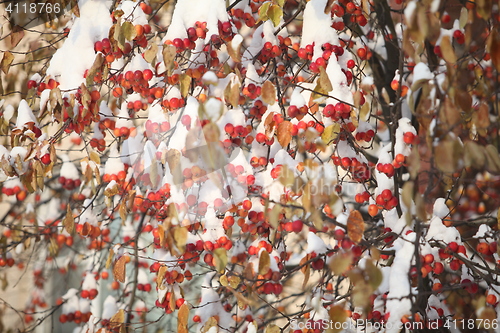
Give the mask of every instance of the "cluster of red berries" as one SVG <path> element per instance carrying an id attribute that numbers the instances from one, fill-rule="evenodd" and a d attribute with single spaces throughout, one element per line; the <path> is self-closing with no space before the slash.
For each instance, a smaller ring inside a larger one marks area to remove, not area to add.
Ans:
<path id="1" fill-rule="evenodd" d="M 351 110 L 351 107 L 347 104 L 340 102 L 333 105 L 334 104 L 329 104 L 324 107 L 323 112 L 324 116 L 332 119 L 332 120 L 337 122 L 342 119 L 349 119 Z"/>

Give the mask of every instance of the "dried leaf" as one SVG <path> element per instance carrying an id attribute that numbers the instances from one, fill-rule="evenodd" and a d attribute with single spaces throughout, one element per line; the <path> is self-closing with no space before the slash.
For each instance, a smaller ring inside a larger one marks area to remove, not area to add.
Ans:
<path id="1" fill-rule="evenodd" d="M 481 170 L 484 166 L 486 162 L 486 152 L 484 146 L 479 145 L 473 141 L 466 141 L 464 144 L 464 163 L 465 167 L 472 167 Z"/>
<path id="2" fill-rule="evenodd" d="M 358 210 L 354 210 L 350 212 L 347 222 L 347 233 L 349 237 L 354 243 L 358 244 L 362 239 L 364 231 L 365 228 L 363 219 L 361 214 Z"/>
<path id="3" fill-rule="evenodd" d="M 125 21 L 121 26 L 121 31 L 126 39 L 129 41 L 133 41 L 136 36 L 137 36 L 137 32 L 134 25 L 130 22 L 129 21 Z"/>
<path id="4" fill-rule="evenodd" d="M 10 34 L 10 39 L 11 49 L 15 48 L 17 46 L 24 36 L 24 29 L 21 27 L 17 25 L 15 25 L 12 29 L 11 33 Z"/>
<path id="5" fill-rule="evenodd" d="M 451 40 L 449 36 L 443 36 L 440 46 L 442 55 L 444 60 L 452 64 L 456 63 L 457 59 L 455 52 L 451 43 Z"/>
<path id="6" fill-rule="evenodd" d="M 10 67 L 14 59 L 14 57 L 12 53 L 8 51 L 5 51 L 3 55 L 3 57 L 0 63 L 0 69 L 6 74 L 8 74 Z"/>
<path id="7" fill-rule="evenodd" d="M 268 215 L 269 222 L 272 227 L 277 229 L 279 225 L 279 220 L 278 222 L 279 215 L 281 211 L 281 206 L 277 204 L 275 204 Z"/>
<path id="8" fill-rule="evenodd" d="M 189 310 L 189 306 L 185 303 L 179 308 L 178 317 L 177 332 L 184 333 L 188 333 L 188 326 Z"/>
<path id="9" fill-rule="evenodd" d="M 144 58 L 146 61 L 154 66 L 154 61 L 158 52 L 158 47 L 156 43 L 152 43 L 150 47 L 144 52 Z"/>
<path id="10" fill-rule="evenodd" d="M 310 277 L 311 272 L 311 268 L 310 264 L 309 264 L 305 266 L 304 274 L 304 278 L 302 286 L 303 291 L 305 289 Z"/>
<path id="11" fill-rule="evenodd" d="M 490 144 L 486 146 L 486 156 L 487 160 L 486 165 L 487 170 L 491 172 L 496 174 L 500 173 L 500 157 L 497 148 L 491 144 Z"/>
<path id="12" fill-rule="evenodd" d="M 350 268 L 352 264 L 352 262 L 353 256 L 351 252 L 339 252 L 332 257 L 329 266 L 332 271 L 335 275 L 339 276 L 347 272 Z"/>
<path id="13" fill-rule="evenodd" d="M 109 252 L 107 260 L 105 265 L 106 269 L 110 269 L 108 268 L 110 267 L 113 260 L 114 254 L 114 250 L 111 248 Z"/>
<path id="14" fill-rule="evenodd" d="M 347 314 L 343 306 L 339 305 L 332 305 L 328 311 L 330 322 L 337 323 L 343 323 L 345 322 L 347 318 Z M 330 329 L 326 332 L 329 333 L 338 333 L 338 332 L 342 331 L 342 325 L 329 325 Z"/>
<path id="15" fill-rule="evenodd" d="M 440 141 L 438 145 L 435 148 L 435 155 L 436 166 L 443 172 L 447 173 L 451 173 L 455 172 L 458 167 L 459 162 L 462 157 L 463 153 L 463 148 L 459 141 L 455 139 L 448 137 L 447 139 Z"/>
<path id="16" fill-rule="evenodd" d="M 71 210 L 69 204 L 67 204 L 67 210 L 66 215 L 62 222 L 65 229 L 70 235 L 73 235 L 75 231 L 75 224 L 73 215 Z"/>
<path id="17" fill-rule="evenodd" d="M 365 265 L 365 274 L 367 275 L 367 279 L 371 286 L 373 290 L 376 290 L 383 280 L 383 275 L 381 270 L 377 267 L 375 265 L 371 260 L 366 260 Z"/>
<path id="18" fill-rule="evenodd" d="M 283 121 L 278 125 L 277 130 L 277 137 L 278 141 L 283 148 L 286 148 L 289 144 L 291 140 L 292 136 L 291 135 L 291 131 L 293 126 L 291 122 L 289 121 Z"/>
<path id="19" fill-rule="evenodd" d="M 115 329 L 121 326 L 125 321 L 125 311 L 122 309 L 120 309 L 117 313 L 113 315 L 109 321 L 109 325 L 111 329 Z"/>
<path id="20" fill-rule="evenodd" d="M 320 74 L 318 82 L 319 82 L 320 86 L 323 91 L 329 92 L 333 90 L 333 87 L 324 67 L 320 67 Z"/>
<path id="21" fill-rule="evenodd" d="M 182 97 L 184 98 L 188 95 L 191 83 L 192 78 L 189 76 L 185 74 L 181 74 L 180 77 L 180 89 Z"/>
<path id="22" fill-rule="evenodd" d="M 270 268 L 270 257 L 268 252 L 264 250 L 260 253 L 259 260 L 259 265 L 258 270 L 259 274 L 263 275 L 267 274 Z"/>
<path id="23" fill-rule="evenodd" d="M 447 125 L 447 129 L 456 127 L 457 123 L 461 122 L 461 117 L 460 112 L 450 98 L 445 98 L 442 111 L 440 114 L 440 119 L 442 123 Z"/>
<path id="24" fill-rule="evenodd" d="M 281 330 L 277 325 L 271 324 L 267 326 L 264 332 L 265 333 L 280 333 L 281 331 Z"/>
<path id="25" fill-rule="evenodd" d="M 185 248 L 188 236 L 188 232 L 187 228 L 183 227 L 178 227 L 174 229 L 174 243 L 181 253 L 185 253 Z"/>
<path id="26" fill-rule="evenodd" d="M 165 288 L 163 284 L 163 281 L 166 274 L 168 270 L 168 267 L 164 265 L 161 265 L 159 269 L 157 274 L 156 283 L 158 288 L 163 290 Z"/>
<path id="27" fill-rule="evenodd" d="M 158 224 L 158 228 L 157 226 L 160 243 L 160 246 L 163 247 L 165 246 L 166 239 L 165 236 L 165 230 L 162 224 Z"/>
<path id="28" fill-rule="evenodd" d="M 274 105 L 276 98 L 276 90 L 274 84 L 270 81 L 268 80 L 264 82 L 264 83 L 261 90 L 262 92 L 262 100 L 266 103 L 270 105 Z"/>
<path id="29" fill-rule="evenodd" d="M 229 286 L 234 289 L 237 289 L 241 281 L 241 279 L 237 276 L 231 276 L 228 278 L 229 284 Z"/>
<path id="30" fill-rule="evenodd" d="M 204 325 L 201 331 L 201 333 L 207 333 L 212 327 L 216 327 L 218 326 L 218 322 L 214 317 L 210 317 Z"/>
<path id="31" fill-rule="evenodd" d="M 126 269 L 125 271 L 126 260 L 126 256 L 121 256 L 116 262 L 113 267 L 113 273 L 115 280 L 120 281 L 118 282 L 124 283 L 125 281 L 125 277 Z"/>
<path id="32" fill-rule="evenodd" d="M 172 45 L 166 45 L 166 43 L 163 47 L 162 53 L 163 61 L 168 73 L 170 74 L 170 72 L 174 67 L 174 61 L 176 54 L 176 48 Z"/>
<path id="33" fill-rule="evenodd" d="M 355 308 L 356 307 L 360 307 L 364 308 L 370 305 L 370 298 L 366 296 L 372 294 L 373 290 L 371 287 L 372 286 L 363 280 L 355 284 L 353 289 L 353 293 L 352 302 Z"/>

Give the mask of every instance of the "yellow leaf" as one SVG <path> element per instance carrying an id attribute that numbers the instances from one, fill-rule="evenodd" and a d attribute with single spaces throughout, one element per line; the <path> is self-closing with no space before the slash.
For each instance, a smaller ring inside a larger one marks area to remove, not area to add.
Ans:
<path id="1" fill-rule="evenodd" d="M 283 10 L 277 5 L 272 5 L 267 11 L 267 15 L 270 20 L 272 21 L 274 26 L 277 27 L 279 24 L 283 15 Z"/>
<path id="2" fill-rule="evenodd" d="M 182 97 L 184 98 L 188 95 L 191 83 L 191 77 L 185 74 L 181 74 L 180 79 L 180 89 Z"/>
<path id="3" fill-rule="evenodd" d="M 333 89 L 332 85 L 327 73 L 326 72 L 324 67 L 319 67 L 320 70 L 319 83 L 322 90 L 328 92 L 332 91 Z"/>
<path id="4" fill-rule="evenodd" d="M 234 289 L 238 288 L 239 284 L 240 284 L 241 280 L 238 276 L 230 276 L 228 279 L 229 283 L 229 286 Z"/>
<path id="5" fill-rule="evenodd" d="M 129 21 L 125 21 L 121 26 L 121 31 L 122 31 L 125 38 L 129 41 L 133 41 L 136 36 L 137 36 L 137 32 L 134 25 L 130 22 Z"/>
<path id="6" fill-rule="evenodd" d="M 381 270 L 370 260 L 366 260 L 365 265 L 365 274 L 367 275 L 367 279 L 374 291 L 382 283 L 383 279 L 383 275 Z"/>
<path id="7" fill-rule="evenodd" d="M 178 319 L 177 332 L 184 333 L 188 333 L 188 327 L 189 309 L 188 305 L 184 303 L 180 308 L 178 314 Z"/>
<path id="8" fill-rule="evenodd" d="M 340 131 L 340 125 L 339 123 L 335 123 L 326 127 L 321 135 L 321 137 L 322 141 L 326 144 L 330 144 L 332 141 L 336 139 Z"/>
<path id="9" fill-rule="evenodd" d="M 226 249 L 221 247 L 214 250 L 214 255 L 215 265 L 218 272 L 222 274 L 224 273 L 226 266 L 228 262 L 227 253 Z"/>
<path id="10" fill-rule="evenodd" d="M 185 252 L 185 247 L 187 240 L 188 235 L 188 231 L 187 228 L 183 227 L 176 227 L 174 231 L 174 240 L 176 247 L 180 250 L 181 254 Z"/>
<path id="11" fill-rule="evenodd" d="M 358 244 L 361 240 L 363 236 L 364 230 L 365 228 L 363 219 L 361 214 L 358 210 L 354 210 L 350 212 L 347 222 L 347 232 L 349 237 L 354 243 Z"/>
<path id="12" fill-rule="evenodd" d="M 338 276 L 343 274 L 348 271 L 352 264 L 352 262 L 353 256 L 351 252 L 339 252 L 333 256 L 330 262 L 329 266 L 333 273 Z"/>
<path id="13" fill-rule="evenodd" d="M 281 331 L 281 330 L 277 325 L 271 324 L 267 326 L 264 332 L 265 333 L 280 333 Z"/>
<path id="14" fill-rule="evenodd" d="M 341 324 L 345 322 L 347 318 L 347 314 L 344 308 L 340 305 L 332 305 L 328 311 L 330 322 L 337 323 L 341 323 Z M 329 325 L 330 327 L 329 331 L 326 332 L 330 333 L 337 333 L 341 331 L 342 331 L 342 325 Z M 337 326 L 339 328 L 334 328 Z"/>
<path id="15" fill-rule="evenodd" d="M 150 47 L 144 52 L 144 59 L 149 63 L 153 65 L 154 65 L 154 61 L 158 52 L 158 47 L 156 43 L 152 43 Z"/>
<path id="16" fill-rule="evenodd" d="M 258 12 L 260 21 L 267 21 L 269 18 L 267 14 L 268 11 L 272 3 L 269 1 L 267 1 L 260 6 Z"/>

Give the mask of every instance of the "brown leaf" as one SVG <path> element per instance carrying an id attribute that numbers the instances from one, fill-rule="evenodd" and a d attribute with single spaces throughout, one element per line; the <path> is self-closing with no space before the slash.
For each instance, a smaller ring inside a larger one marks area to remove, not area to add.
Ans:
<path id="1" fill-rule="evenodd" d="M 436 166 L 443 172 L 447 173 L 451 173 L 455 172 L 462 157 L 463 153 L 463 148 L 459 141 L 455 139 L 448 137 L 447 139 L 440 141 L 438 145 L 435 148 L 435 155 Z"/>
<path id="2" fill-rule="evenodd" d="M 75 224 L 73 214 L 70 208 L 70 206 L 71 205 L 67 204 L 67 210 L 66 215 L 62 222 L 65 229 L 70 235 L 73 235 L 75 231 Z"/>
<path id="3" fill-rule="evenodd" d="M 283 121 L 278 125 L 277 130 L 277 135 L 278 141 L 283 148 L 286 148 L 289 144 L 291 140 L 291 131 L 293 126 L 291 122 L 287 121 Z"/>
<path id="4" fill-rule="evenodd" d="M 270 105 L 274 105 L 276 98 L 276 91 L 275 87 L 271 81 L 268 80 L 264 82 L 264 83 L 261 90 L 262 92 L 262 100 L 266 103 Z"/>
<path id="5" fill-rule="evenodd" d="M 358 210 L 354 210 L 350 212 L 347 222 L 347 232 L 349 237 L 354 243 L 358 244 L 361 240 L 363 236 L 364 230 L 365 228 L 363 219 L 361 214 Z"/>
<path id="6" fill-rule="evenodd" d="M 185 302 L 180 308 L 178 314 L 178 319 L 177 332 L 182 333 L 188 333 L 188 325 L 189 311 L 189 307 Z"/>
<path id="7" fill-rule="evenodd" d="M 8 51 L 5 51 L 3 55 L 3 57 L 0 63 L 0 69 L 6 74 L 8 74 L 10 67 L 14 59 L 14 57 L 12 53 Z"/>
<path id="8" fill-rule="evenodd" d="M 24 30 L 22 27 L 15 25 L 12 29 L 12 31 L 10 35 L 10 41 L 11 47 L 12 49 L 16 47 L 22 39 L 24 36 Z"/>
<path id="9" fill-rule="evenodd" d="M 497 71 L 498 72 L 500 72 L 500 33 L 496 30 L 498 29 L 492 29 L 489 39 L 489 47 L 491 59 L 493 64 Z"/>
<path id="10" fill-rule="evenodd" d="M 106 269 L 110 269 L 108 268 L 110 267 L 114 256 L 114 252 L 113 249 L 110 249 L 107 260 L 105 265 Z"/>
<path id="11" fill-rule="evenodd" d="M 259 265 L 258 270 L 259 274 L 264 275 L 268 273 L 270 266 L 270 257 L 268 252 L 264 250 L 260 253 L 259 261 Z"/>
<path id="12" fill-rule="evenodd" d="M 442 111 L 440 114 L 440 118 L 441 122 L 447 125 L 447 129 L 451 128 L 456 127 L 457 123 L 461 121 L 461 117 L 460 112 L 450 98 L 446 98 L 444 102 Z"/>
<path id="13" fill-rule="evenodd" d="M 125 267 L 126 263 L 126 256 L 124 255 L 119 258 L 113 267 L 113 273 L 115 280 L 120 281 L 118 282 L 124 283 L 125 281 L 125 275 L 126 271 Z"/>

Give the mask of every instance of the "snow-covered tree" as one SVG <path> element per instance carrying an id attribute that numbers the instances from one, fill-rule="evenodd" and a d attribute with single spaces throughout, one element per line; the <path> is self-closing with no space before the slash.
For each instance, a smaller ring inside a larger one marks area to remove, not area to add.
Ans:
<path id="1" fill-rule="evenodd" d="M 342 0 L 120 0 L 2 1 L 0 119 L 0 271 L 4 289 L 16 291 L 15 269 L 34 279 L 23 308 L 16 308 L 3 298 L 7 311 L 16 311 L 22 321 L 13 324 L 27 332 L 55 319 L 76 332 L 129 332 L 137 330 L 175 332 L 333 332 L 362 330 L 393 332 L 438 329 L 444 331 L 497 330 L 500 313 L 500 258 L 497 246 L 500 236 L 500 139 L 499 134 L 500 6 L 492 1 Z"/>

